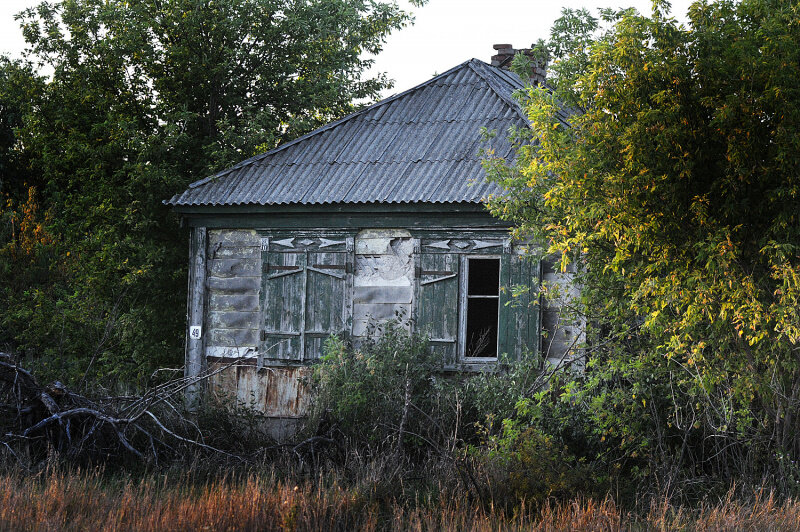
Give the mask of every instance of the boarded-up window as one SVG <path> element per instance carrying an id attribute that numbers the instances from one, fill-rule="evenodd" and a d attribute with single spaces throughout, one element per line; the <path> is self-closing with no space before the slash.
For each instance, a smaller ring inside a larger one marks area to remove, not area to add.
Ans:
<path id="1" fill-rule="evenodd" d="M 263 317 L 263 326 L 259 351 L 260 365 L 264 360 L 309 361 L 317 359 L 323 354 L 323 345 L 326 338 L 333 334 L 342 334 L 349 331 L 351 324 L 352 306 L 353 238 L 328 235 L 328 238 L 315 237 L 263 238 L 262 243 L 263 284 L 261 293 Z"/>

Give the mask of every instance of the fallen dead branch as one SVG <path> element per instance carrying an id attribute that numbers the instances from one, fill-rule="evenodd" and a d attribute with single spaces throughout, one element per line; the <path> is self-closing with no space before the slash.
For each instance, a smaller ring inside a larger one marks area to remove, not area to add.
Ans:
<path id="1" fill-rule="evenodd" d="M 8 355 L 0 353 L 0 453 L 8 454 L 26 468 L 43 460 L 52 452 L 74 461 L 92 462 L 112 459 L 131 459 L 154 464 L 192 449 L 244 462 L 247 458 L 208 444 L 205 436 L 184 406 L 184 391 L 233 366 L 235 362 L 194 377 L 184 377 L 173 379 L 149 389 L 139 396 L 128 396 L 93 398 L 72 391 L 59 381 L 45 386 L 40 385 L 30 372 L 21 367 Z"/>

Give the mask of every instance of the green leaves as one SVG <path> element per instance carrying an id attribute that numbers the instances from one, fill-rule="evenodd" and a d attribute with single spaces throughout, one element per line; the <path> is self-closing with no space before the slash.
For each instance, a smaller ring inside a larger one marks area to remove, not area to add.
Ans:
<path id="1" fill-rule="evenodd" d="M 774 416 L 798 407 L 797 324 L 800 224 L 800 172 L 800 93 L 800 54 L 799 3 L 767 0 L 696 2 L 685 27 L 667 17 L 667 3 L 658 3 L 652 19 L 630 11 L 603 14 L 605 28 L 586 13 L 567 11 L 555 26 L 551 45 L 554 94 L 532 89 L 521 95 L 531 123 L 532 142 L 519 152 L 517 163 L 504 167 L 495 160 L 489 165 L 491 177 L 510 191 L 492 202 L 493 213 L 518 222 L 517 232 L 532 236 L 548 251 L 579 264 L 587 320 L 597 325 L 590 335 L 599 346 L 593 371 L 602 378 L 590 382 L 585 392 L 592 396 L 617 376 L 617 362 L 645 361 L 651 372 L 682 391 L 672 399 L 674 409 L 692 408 L 702 419 L 696 428 L 723 440 L 731 433 L 717 434 L 717 427 L 746 427 L 747 438 L 767 438 L 774 447 L 788 445 L 800 452 L 800 432 Z M 643 324 L 635 345 L 622 336 L 608 337 L 632 324 Z M 637 384 L 645 374 L 637 372 L 614 384 L 621 391 Z M 559 103 L 573 108 L 568 127 L 559 125 Z M 741 419 L 773 419 L 759 427 L 749 426 Z M 604 402 L 596 408 L 617 410 Z"/>
<path id="2" fill-rule="evenodd" d="M 22 297 L 19 286 L 28 283 L 27 277 L 9 264 L 11 275 L 0 280 L 3 299 L 14 302 L 0 312 L 0 323 L 8 324 L 0 338 L 2 345 L 27 354 L 74 362 L 72 373 L 57 375 L 60 380 L 78 379 L 89 365 L 99 378 L 113 374 L 124 379 L 145 377 L 155 368 L 181 360 L 185 298 L 186 234 L 161 201 L 186 188 L 190 183 L 353 111 L 358 102 L 375 98 L 388 83 L 385 77 L 366 78 L 370 53 L 378 53 L 387 35 L 411 19 L 392 2 L 361 0 L 68 0 L 44 3 L 25 11 L 20 20 L 29 45 L 25 57 L 33 63 L 0 63 L 0 150 L 9 166 L 0 168 L 0 187 L 17 205 L 24 201 L 28 186 L 37 186 L 42 211 L 53 213 L 47 227 L 59 242 L 58 255 L 45 259 L 63 275 L 48 280 L 55 286 L 26 285 L 37 298 Z M 58 322 L 75 335 L 53 340 Z M 35 76 L 33 64 L 53 72 L 48 80 Z M 39 318 L 29 319 L 35 305 Z"/>

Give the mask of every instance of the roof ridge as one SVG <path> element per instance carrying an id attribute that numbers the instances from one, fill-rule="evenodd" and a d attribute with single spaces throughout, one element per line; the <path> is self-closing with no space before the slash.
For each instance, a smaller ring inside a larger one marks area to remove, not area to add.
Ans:
<path id="1" fill-rule="evenodd" d="M 477 59 L 473 59 L 467 62 L 469 67 L 480 77 L 485 80 L 487 84 L 498 97 L 514 109 L 521 118 L 527 122 L 527 117 L 517 102 L 509 98 L 500 92 L 495 85 L 495 80 L 491 79 L 477 68 L 475 67 L 474 63 L 478 63 L 485 67 L 492 69 L 497 68 Z M 518 89 L 524 88 L 524 84 L 520 81 L 520 87 L 516 88 Z"/>
<path id="2" fill-rule="evenodd" d="M 194 189 L 224 176 L 233 171 L 258 161 L 319 134 L 334 128 L 343 123 L 375 109 L 388 104 L 400 98 L 434 83 L 444 77 L 466 66 L 473 61 L 480 61 L 474 58 L 461 63 L 438 75 L 422 83 L 404 91 L 381 100 L 337 120 L 326 124 L 308 133 L 263 153 L 255 155 L 217 173 L 189 184 L 188 189 Z M 485 80 L 484 76 L 480 77 Z"/>
<path id="3" fill-rule="evenodd" d="M 333 164 L 340 166 L 363 164 L 377 164 L 381 165 L 402 164 L 407 164 L 407 161 L 401 161 L 393 160 L 389 161 L 371 160 L 365 160 L 360 159 L 348 161 L 325 161 L 315 162 L 267 164 L 262 166 L 272 168 L 285 166 L 288 167 L 292 166 L 317 167 L 329 166 Z M 435 158 L 421 158 L 415 159 L 415 162 L 430 162 L 453 161 L 461 161 L 467 159 L 473 159 L 478 160 L 478 156 L 466 155 L 459 156 Z"/>

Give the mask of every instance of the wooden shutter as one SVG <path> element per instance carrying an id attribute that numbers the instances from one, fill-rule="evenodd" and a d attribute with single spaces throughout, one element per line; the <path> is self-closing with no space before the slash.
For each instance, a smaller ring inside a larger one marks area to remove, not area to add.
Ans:
<path id="1" fill-rule="evenodd" d="M 318 359 L 322 354 L 325 339 L 331 335 L 346 333 L 351 328 L 352 314 L 353 238 L 335 240 L 320 238 L 308 238 L 295 242 L 295 237 L 274 241 L 275 250 L 270 249 L 268 238 L 262 243 L 263 282 L 260 306 L 263 310 L 263 327 L 259 349 L 259 366 L 263 365 L 264 360 L 305 361 Z"/>
<path id="2" fill-rule="evenodd" d="M 352 274 L 353 270 L 352 253 L 344 252 L 309 252 L 306 269 L 307 283 L 306 311 L 304 341 L 304 360 L 318 359 L 323 353 L 323 346 L 326 338 L 333 334 L 343 334 L 351 329 L 351 312 Z"/>
<path id="3" fill-rule="evenodd" d="M 264 268 L 262 293 L 263 327 L 259 349 L 259 365 L 263 365 L 263 359 L 290 360 L 303 360 L 303 333 L 305 329 L 306 271 L 307 257 L 306 253 L 267 252 L 262 254 L 263 268 Z"/>
<path id="4" fill-rule="evenodd" d="M 459 255 L 455 253 L 434 253 L 420 252 L 418 243 L 415 255 L 416 263 L 416 308 L 415 331 L 429 335 L 431 351 L 440 353 L 445 366 L 456 364 L 458 357 L 459 290 Z"/>
<path id="5" fill-rule="evenodd" d="M 499 353 L 505 353 L 516 361 L 526 352 L 539 352 L 539 324 L 540 308 L 538 304 L 539 294 L 540 268 L 539 262 L 506 250 L 501 259 L 501 287 L 499 313 L 498 347 Z M 511 294 L 514 286 L 528 287 L 527 291 L 515 297 Z"/>

